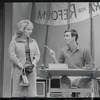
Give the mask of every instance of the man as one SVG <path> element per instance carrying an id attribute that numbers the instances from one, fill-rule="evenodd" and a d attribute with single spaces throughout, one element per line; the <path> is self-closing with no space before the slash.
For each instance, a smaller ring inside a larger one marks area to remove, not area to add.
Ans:
<path id="1" fill-rule="evenodd" d="M 78 45 L 77 41 L 78 37 L 78 34 L 76 30 L 73 29 L 69 29 L 65 31 L 64 34 L 64 38 L 66 45 L 66 46 L 61 49 L 61 52 L 58 60 L 56 59 L 56 55 L 54 51 L 52 50 L 50 50 L 50 54 L 53 59 L 54 63 L 66 63 L 68 64 L 68 68 L 75 69 L 84 69 L 89 70 L 93 69 L 93 61 L 88 49 L 82 47 Z M 88 86 L 88 89 L 91 85 L 90 86 L 91 82 L 91 78 L 83 77 L 85 78 L 78 78 L 71 82 L 71 80 L 70 82 L 71 78 L 66 76 L 62 76 L 61 81 L 61 88 L 70 88 L 71 86 L 71 84 L 77 87 L 81 88 L 84 87 L 82 88 L 87 88 Z M 87 93 L 80 93 L 79 97 L 86 97 L 87 95 Z M 69 93 L 65 93 L 64 91 L 63 96 L 66 97 L 70 97 L 70 94 Z"/>

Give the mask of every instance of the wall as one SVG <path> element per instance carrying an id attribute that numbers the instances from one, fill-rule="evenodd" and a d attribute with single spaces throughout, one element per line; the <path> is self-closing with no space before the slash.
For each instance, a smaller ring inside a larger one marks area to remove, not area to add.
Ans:
<path id="1" fill-rule="evenodd" d="M 12 19 L 13 17 L 12 21 L 13 19 L 12 24 L 13 22 L 12 31 L 14 35 L 15 32 L 16 24 L 21 20 L 26 19 L 30 19 L 30 16 L 32 3 L 27 3 L 29 2 L 26 3 L 22 2 L 20 3 L 13 3 L 13 15 Z"/>
<path id="2" fill-rule="evenodd" d="M 100 44 L 99 46 L 100 40 L 100 15 L 99 15 L 93 18 L 93 20 L 94 26 L 93 24 L 94 28 L 94 44 L 95 48 L 94 46 L 95 56 L 95 67 L 100 67 Z"/>
<path id="3" fill-rule="evenodd" d="M 2 3 L 0 3 L 0 29 L 1 27 L 0 32 L 0 81 L 1 79 L 0 84 L 0 97 L 2 97 L 3 91 L 3 80 L 2 82 L 3 78 L 3 73 L 4 69 L 3 65 L 4 57 L 4 4 Z"/>
<path id="4" fill-rule="evenodd" d="M 8 54 L 8 47 L 11 40 L 12 32 L 12 23 L 11 25 L 12 21 L 12 3 L 8 3 L 7 5 L 5 2 L 5 37 L 4 52 L 4 69 L 3 76 L 4 74 L 3 85 L 3 97 L 10 97 L 11 95 L 11 83 L 10 79 L 11 71 L 11 67 L 10 64 L 11 66 Z"/>
<path id="5" fill-rule="evenodd" d="M 29 17 L 30 13 L 29 15 L 30 7 L 32 6 L 28 5 L 31 3 L 5 3 L 5 37 L 4 52 L 4 68 L 3 77 L 4 75 L 3 80 L 3 97 L 11 97 L 11 91 L 12 93 L 11 88 L 12 90 L 11 85 L 12 87 L 11 80 L 11 73 L 12 63 L 10 61 L 8 54 L 8 50 L 9 44 L 12 38 L 12 36 L 14 33 L 16 25 L 17 22 L 23 19 L 29 19 L 30 15 Z"/>

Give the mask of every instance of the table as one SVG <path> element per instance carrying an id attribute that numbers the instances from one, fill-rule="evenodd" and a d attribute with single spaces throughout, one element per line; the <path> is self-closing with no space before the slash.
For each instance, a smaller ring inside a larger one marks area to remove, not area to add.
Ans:
<path id="1" fill-rule="evenodd" d="M 41 72 L 47 72 L 48 73 L 48 77 L 49 75 L 50 77 L 47 78 L 49 78 L 49 95 L 50 93 L 51 92 L 56 91 L 54 92 L 61 91 L 60 89 L 51 89 L 50 87 L 50 83 L 51 77 L 52 76 L 64 76 L 62 75 L 71 76 L 84 76 L 91 77 L 92 81 L 92 85 L 91 89 L 80 89 L 82 88 L 78 89 L 67 89 L 68 92 L 73 92 L 71 91 L 76 92 L 86 92 L 87 91 L 92 93 L 92 97 L 98 97 L 99 93 L 97 96 L 94 92 L 94 84 L 95 86 L 94 81 L 96 81 L 96 78 L 99 77 L 100 77 L 100 71 L 95 70 L 91 70 L 79 69 L 51 69 L 45 68 L 47 69 L 40 69 Z M 66 91 L 64 88 L 62 91 Z"/>

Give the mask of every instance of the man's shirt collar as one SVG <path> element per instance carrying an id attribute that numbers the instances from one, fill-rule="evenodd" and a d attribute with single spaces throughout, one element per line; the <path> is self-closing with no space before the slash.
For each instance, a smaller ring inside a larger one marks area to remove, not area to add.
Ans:
<path id="1" fill-rule="evenodd" d="M 78 44 L 77 47 L 73 52 L 71 52 L 69 47 L 67 50 L 68 51 L 74 54 L 74 53 L 80 49 Z"/>

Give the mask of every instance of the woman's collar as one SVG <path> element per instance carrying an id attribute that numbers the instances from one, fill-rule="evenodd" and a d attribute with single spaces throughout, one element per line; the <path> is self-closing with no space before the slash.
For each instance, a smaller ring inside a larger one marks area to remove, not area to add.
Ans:
<path id="1" fill-rule="evenodd" d="M 23 39 L 19 37 L 18 37 L 14 40 L 17 42 L 25 43 L 27 41 Z M 32 38 L 29 38 L 29 43 L 34 41 L 33 40 Z"/>

